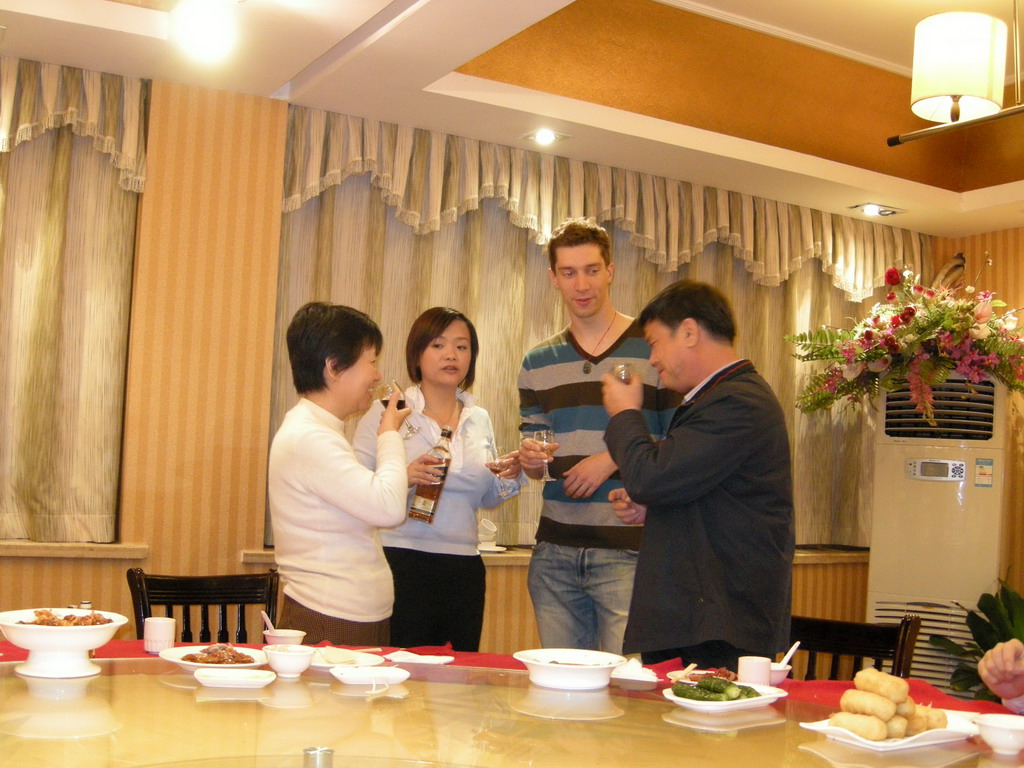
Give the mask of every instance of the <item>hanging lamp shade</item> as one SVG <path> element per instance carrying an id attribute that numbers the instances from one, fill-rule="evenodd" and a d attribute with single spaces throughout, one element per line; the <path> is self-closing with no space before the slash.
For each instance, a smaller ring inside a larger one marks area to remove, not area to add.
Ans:
<path id="1" fill-rule="evenodd" d="M 927 17 L 916 25 L 911 99 L 913 112 L 923 119 L 943 123 L 968 120 L 993 114 L 1001 110 L 1005 81 L 1007 26 L 1003 21 L 981 13 L 965 12 L 950 12 Z"/>

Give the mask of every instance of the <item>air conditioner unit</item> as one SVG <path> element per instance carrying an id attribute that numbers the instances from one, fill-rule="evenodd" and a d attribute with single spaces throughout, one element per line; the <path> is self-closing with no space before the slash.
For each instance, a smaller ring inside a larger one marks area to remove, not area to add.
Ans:
<path id="1" fill-rule="evenodd" d="M 908 387 L 884 395 L 875 436 L 874 476 L 867 615 L 874 621 L 896 621 L 907 612 L 922 616 L 922 628 L 914 656 L 912 674 L 950 693 L 949 678 L 958 660 L 927 643 L 930 634 L 942 634 L 960 642 L 971 639 L 964 620 L 966 609 L 974 609 L 981 593 L 994 591 L 998 585 L 1003 517 L 1004 458 L 1007 428 L 1006 395 L 1002 385 L 951 379 L 934 388 L 935 425 L 927 424 L 915 410 Z"/>

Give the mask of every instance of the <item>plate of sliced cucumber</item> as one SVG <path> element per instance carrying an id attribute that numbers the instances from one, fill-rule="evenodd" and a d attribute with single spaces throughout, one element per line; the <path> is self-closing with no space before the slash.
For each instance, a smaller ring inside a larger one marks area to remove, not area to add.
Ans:
<path id="1" fill-rule="evenodd" d="M 719 678 L 704 678 L 695 683 L 678 682 L 671 687 L 663 690 L 663 694 L 666 699 L 685 709 L 707 713 L 728 712 L 765 706 L 788 695 L 786 690 L 770 686 L 735 683 Z"/>

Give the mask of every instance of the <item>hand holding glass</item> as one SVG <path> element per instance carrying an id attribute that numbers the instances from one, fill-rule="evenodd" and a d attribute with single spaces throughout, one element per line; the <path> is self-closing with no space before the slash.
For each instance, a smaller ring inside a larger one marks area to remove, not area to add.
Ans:
<path id="1" fill-rule="evenodd" d="M 488 446 L 486 453 L 487 457 L 485 466 L 499 479 L 499 493 L 502 498 L 508 498 L 511 492 L 510 488 L 511 483 L 508 479 L 501 477 L 501 473 L 505 471 L 509 468 L 510 460 L 510 455 L 506 454 L 502 449 L 494 446 Z"/>
<path id="2" fill-rule="evenodd" d="M 546 482 L 554 481 L 557 478 L 551 477 L 548 466 L 554 451 L 553 443 L 555 442 L 553 430 L 547 429 L 542 430 L 538 430 L 533 433 L 533 437 L 536 442 L 541 444 L 541 450 L 548 454 L 548 458 L 544 462 L 544 471 L 541 479 Z"/>
<path id="3" fill-rule="evenodd" d="M 375 386 L 373 390 L 373 397 L 381 402 L 386 409 L 391 398 L 397 396 L 398 399 L 396 405 L 397 409 L 405 409 L 407 406 L 404 396 L 404 392 L 400 386 L 395 380 Z M 406 420 L 404 423 L 405 429 L 404 439 L 408 439 L 418 433 L 420 430 L 414 427 Z"/>

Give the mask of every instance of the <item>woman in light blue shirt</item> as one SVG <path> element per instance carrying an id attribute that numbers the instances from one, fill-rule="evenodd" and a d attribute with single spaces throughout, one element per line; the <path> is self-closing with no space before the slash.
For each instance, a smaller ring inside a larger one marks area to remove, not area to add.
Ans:
<path id="1" fill-rule="evenodd" d="M 490 417 L 467 390 L 474 380 L 478 342 L 475 328 L 466 316 L 452 308 L 436 307 L 427 310 L 413 323 L 406 345 L 407 370 L 414 384 L 405 391 L 405 399 L 412 412 L 408 418 L 405 445 L 408 462 L 409 502 L 417 485 L 431 483 L 439 474 L 427 452 L 438 442 L 442 428 L 451 428 L 452 460 L 432 524 L 408 518 L 399 526 L 379 531 L 394 580 L 395 602 L 391 619 L 391 644 L 404 647 L 450 644 L 455 651 L 477 651 L 482 627 L 485 586 L 485 569 L 477 549 L 477 508 L 493 508 L 502 503 L 501 482 L 486 466 L 495 442 Z M 375 432 L 383 405 L 376 402 L 358 423 L 353 446 L 360 461 L 372 470 L 376 465 Z M 521 476 L 517 458 L 513 458 L 502 477 L 511 478 Z"/>

